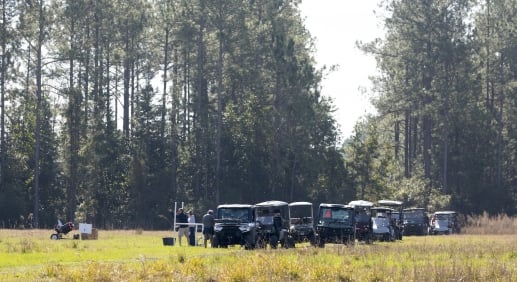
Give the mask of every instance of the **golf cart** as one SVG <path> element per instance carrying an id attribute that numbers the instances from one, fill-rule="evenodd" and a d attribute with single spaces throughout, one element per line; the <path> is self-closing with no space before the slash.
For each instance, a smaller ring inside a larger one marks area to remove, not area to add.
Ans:
<path id="1" fill-rule="evenodd" d="M 394 229 L 392 225 L 392 221 L 391 214 L 393 210 L 387 207 L 371 207 L 372 223 L 372 231 L 374 240 L 384 241 L 388 242 L 389 241 L 395 241 L 395 234 Z"/>
<path id="2" fill-rule="evenodd" d="M 293 202 L 289 204 L 289 231 L 295 243 L 310 242 L 312 246 L 315 241 L 315 234 L 316 234 L 314 226 L 313 207 L 312 203 L 308 202 Z"/>
<path id="3" fill-rule="evenodd" d="M 430 224 L 430 234 L 436 235 L 440 234 L 444 234 L 449 235 L 447 234 L 457 233 L 456 215 L 456 211 L 436 211 L 432 216 Z"/>
<path id="4" fill-rule="evenodd" d="M 354 223 L 355 231 L 355 239 L 359 241 L 363 241 L 368 244 L 372 243 L 373 237 L 372 221 L 371 214 L 371 210 L 373 203 L 368 201 L 362 200 L 356 200 L 349 202 L 349 206 L 353 208 L 355 213 L 354 217 L 355 219 Z"/>
<path id="5" fill-rule="evenodd" d="M 429 230 L 429 220 L 426 212 L 424 208 L 409 208 L 403 210 L 404 234 L 405 236 L 412 235 L 428 235 Z"/>
<path id="6" fill-rule="evenodd" d="M 276 249 L 279 243 L 285 248 L 294 247 L 295 245 L 294 241 L 289 233 L 289 220 L 288 218 L 289 214 L 288 203 L 281 201 L 266 201 L 255 205 L 255 218 L 256 224 L 255 224 L 257 236 L 256 246 L 259 248 L 266 248 L 268 243 L 272 249 Z"/>
<path id="7" fill-rule="evenodd" d="M 256 237 L 255 223 L 253 219 L 253 206 L 248 204 L 223 204 L 218 206 L 215 217 L 214 234 L 212 243 L 212 247 L 222 247 L 226 248 L 230 245 L 240 245 L 245 247 L 245 249 L 252 249 L 255 247 Z"/>
<path id="8" fill-rule="evenodd" d="M 323 203 L 319 205 L 318 216 L 318 221 L 316 227 L 317 236 L 316 237 L 316 243 L 318 247 L 324 247 L 325 243 L 350 244 L 354 242 L 354 211 L 353 207 L 340 204 L 331 204 Z"/>
<path id="9" fill-rule="evenodd" d="M 378 206 L 383 207 L 387 207 L 392 208 L 391 219 L 392 228 L 394 229 L 395 237 L 395 239 L 400 240 L 402 240 L 403 234 L 403 225 L 404 227 L 403 220 L 403 202 L 399 201 L 389 200 L 379 200 L 378 202 Z"/>

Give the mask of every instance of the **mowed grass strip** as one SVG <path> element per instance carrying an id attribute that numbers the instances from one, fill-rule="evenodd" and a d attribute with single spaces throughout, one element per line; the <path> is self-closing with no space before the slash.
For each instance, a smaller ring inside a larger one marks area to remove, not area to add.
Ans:
<path id="1" fill-rule="evenodd" d="M 48 239 L 52 231 L 42 230 L 0 230 L 0 281 L 206 281 L 517 281 L 517 237 L 510 235 L 463 235 L 407 237 L 400 241 L 390 243 L 358 244 L 350 246 L 328 244 L 322 249 L 303 244 L 294 249 L 260 250 L 247 251 L 237 247 L 218 249 L 184 246 L 163 246 L 162 237 L 171 236 L 171 232 L 131 231 L 99 231 L 99 240 L 78 240 L 66 239 L 54 241 Z"/>

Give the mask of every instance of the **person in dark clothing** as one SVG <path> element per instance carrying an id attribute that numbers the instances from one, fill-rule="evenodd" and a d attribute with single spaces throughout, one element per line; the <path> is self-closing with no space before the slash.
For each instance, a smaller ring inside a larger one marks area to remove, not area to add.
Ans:
<path id="1" fill-rule="evenodd" d="M 188 218 L 186 214 L 184 212 L 182 208 L 179 208 L 176 214 L 176 223 L 178 226 L 178 239 L 180 247 L 182 244 L 182 237 L 184 237 L 188 238 L 188 231 L 189 233 L 188 226 Z"/>
<path id="2" fill-rule="evenodd" d="M 204 246 L 206 249 L 207 245 L 207 242 L 209 239 L 212 244 L 212 239 L 214 235 L 214 232 L 215 218 L 213 214 L 213 210 L 208 210 L 207 214 L 204 215 L 202 219 L 203 227 Z"/>
<path id="3" fill-rule="evenodd" d="M 282 239 L 281 238 L 281 233 L 283 222 L 282 218 L 281 217 L 280 210 L 275 210 L 274 212 L 273 221 L 273 225 L 274 229 L 273 230 L 276 237 L 276 239 L 275 240 L 271 239 L 270 243 L 272 248 L 276 249 L 278 244 L 278 240 Z"/>
<path id="4" fill-rule="evenodd" d="M 280 232 L 282 228 L 282 219 L 279 210 L 275 210 L 274 213 L 273 221 L 274 231 L 278 239 L 279 237 L 280 239 Z"/>

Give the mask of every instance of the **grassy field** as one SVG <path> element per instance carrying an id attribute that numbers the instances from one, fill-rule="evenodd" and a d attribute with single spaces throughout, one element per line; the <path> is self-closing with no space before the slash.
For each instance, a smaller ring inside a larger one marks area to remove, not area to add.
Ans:
<path id="1" fill-rule="evenodd" d="M 170 232 L 124 231 L 99 231 L 99 240 L 78 240 L 66 239 L 54 241 L 50 240 L 51 230 L 0 230 L 0 281 L 517 281 L 517 235 L 466 235 L 406 237 L 401 241 L 390 243 L 358 244 L 354 246 L 328 245 L 323 249 L 302 245 L 294 249 L 262 250 L 247 251 L 237 247 L 226 249 L 180 246 L 163 246 L 161 237 L 170 236 Z"/>

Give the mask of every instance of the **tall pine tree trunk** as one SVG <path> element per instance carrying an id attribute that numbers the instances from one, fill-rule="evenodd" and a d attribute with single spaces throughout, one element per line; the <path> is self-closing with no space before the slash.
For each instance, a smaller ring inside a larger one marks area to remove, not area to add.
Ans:
<path id="1" fill-rule="evenodd" d="M 221 153 L 222 149 L 221 146 L 222 126 L 223 104 L 222 99 L 223 77 L 224 62 L 223 59 L 224 55 L 223 32 L 223 14 L 224 10 L 222 4 L 219 7 L 219 23 L 218 21 L 219 29 L 219 45 L 217 67 L 217 120 L 216 153 L 216 165 L 215 188 L 215 199 L 216 203 L 220 203 L 220 186 L 221 178 L 220 180 Z"/>
<path id="2" fill-rule="evenodd" d="M 6 41 L 7 40 L 3 39 L 1 45 L 2 51 L 1 55 L 0 84 L 0 192 L 4 186 L 4 179 L 6 164 L 6 155 L 5 130 L 5 88 L 6 76 L 5 78 L 7 63 L 6 57 L 7 55 L 6 45 Z M 7 27 L 6 6 L 6 0 L 2 0 L 2 34 L 6 34 Z"/>
<path id="3" fill-rule="evenodd" d="M 42 50 L 44 38 L 44 22 L 43 7 L 44 5 L 43 0 L 39 0 L 39 29 L 37 49 L 36 82 L 37 86 L 36 95 L 37 99 L 36 108 L 35 143 L 34 148 L 34 211 L 33 224 L 36 229 L 39 225 L 39 192 L 40 156 L 40 152 L 41 134 L 40 130 L 41 126 L 41 115 L 42 93 Z"/>
<path id="4" fill-rule="evenodd" d="M 126 141 L 129 140 L 130 133 L 129 132 L 129 122 L 130 88 L 131 63 L 130 58 L 130 45 L 129 26 L 129 21 L 127 18 L 126 21 L 124 43 L 124 50 L 125 54 L 124 61 L 124 74 L 123 72 L 124 79 L 123 102 L 123 134 L 126 139 Z"/>
<path id="5" fill-rule="evenodd" d="M 204 77 L 205 65 L 205 55 L 204 36 L 206 20 L 205 17 L 205 0 L 200 0 L 200 10 L 198 43 L 197 68 L 197 91 L 198 95 L 196 101 L 195 126 L 196 141 L 196 157 L 196 173 L 194 185 L 194 195 L 201 196 L 200 194 L 203 184 L 207 185 L 206 177 L 208 161 L 207 157 L 208 143 L 208 96 L 206 82 L 206 78 Z M 208 194 L 207 187 L 205 187 L 205 193 L 202 195 L 205 200 L 208 198 Z"/>
<path id="6" fill-rule="evenodd" d="M 68 102 L 69 112 L 68 116 L 70 145 L 70 156 L 69 160 L 70 178 L 70 184 L 67 195 L 68 195 L 68 203 L 75 203 L 75 199 L 78 183 L 78 166 L 79 158 L 80 128 L 80 107 L 81 95 L 80 91 L 76 91 L 74 83 L 74 60 L 73 56 L 75 48 L 74 44 L 75 26 L 75 21 L 74 17 L 71 17 L 70 28 L 70 47 L 69 70 L 69 95 Z M 73 210 L 73 207 L 69 207 L 69 210 Z M 71 220 L 74 218 L 68 218 Z"/>

